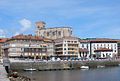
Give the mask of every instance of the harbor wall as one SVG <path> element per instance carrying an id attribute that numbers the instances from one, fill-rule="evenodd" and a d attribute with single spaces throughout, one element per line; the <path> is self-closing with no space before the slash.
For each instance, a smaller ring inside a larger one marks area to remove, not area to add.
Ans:
<path id="1" fill-rule="evenodd" d="M 104 67 L 118 66 L 120 62 L 118 61 L 59 61 L 45 62 L 36 62 L 32 61 L 34 62 L 11 62 L 10 64 L 10 68 L 13 70 L 20 70 L 32 68 L 42 71 L 43 70 L 63 70 L 67 69 L 65 70 L 70 69 L 80 69 L 81 66 L 89 66 L 91 68 L 96 68 L 98 66 L 106 66 Z"/>

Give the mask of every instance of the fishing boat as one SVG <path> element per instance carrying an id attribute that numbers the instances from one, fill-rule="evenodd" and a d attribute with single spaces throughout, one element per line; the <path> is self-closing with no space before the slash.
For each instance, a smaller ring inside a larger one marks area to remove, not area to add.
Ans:
<path id="1" fill-rule="evenodd" d="M 82 66 L 79 68 L 84 69 L 89 69 L 89 66 Z"/>

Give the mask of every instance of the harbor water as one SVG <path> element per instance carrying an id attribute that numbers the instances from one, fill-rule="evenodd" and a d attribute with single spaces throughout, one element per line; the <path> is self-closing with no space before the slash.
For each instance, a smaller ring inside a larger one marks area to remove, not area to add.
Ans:
<path id="1" fill-rule="evenodd" d="M 68 70 L 52 71 L 33 71 L 29 72 L 25 71 L 19 71 L 20 74 L 26 76 L 30 77 L 32 81 L 120 81 L 120 67 L 111 67 L 107 68 L 100 68 L 96 69 L 82 70 Z"/>

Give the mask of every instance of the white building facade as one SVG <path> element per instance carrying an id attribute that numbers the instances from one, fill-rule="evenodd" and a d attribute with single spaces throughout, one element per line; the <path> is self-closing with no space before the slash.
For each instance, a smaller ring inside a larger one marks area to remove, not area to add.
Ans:
<path id="1" fill-rule="evenodd" d="M 89 56 L 89 57 L 104 58 L 112 58 L 116 56 L 117 56 L 118 52 L 118 50 L 117 41 L 112 39 L 103 39 L 98 38 L 98 39 L 84 40 L 80 40 L 80 46 L 81 48 L 85 48 L 88 49 L 89 53 L 88 52 Z"/>
<path id="2" fill-rule="evenodd" d="M 79 40 L 79 48 L 80 48 L 82 52 L 79 52 L 79 54 L 82 54 L 78 57 L 81 58 L 90 58 L 90 42 L 87 40 Z"/>
<path id="3" fill-rule="evenodd" d="M 61 58 L 65 58 L 68 59 L 76 57 L 78 57 L 79 53 L 79 42 L 78 38 L 74 37 L 62 37 L 64 38 L 56 39 L 55 42 L 55 54 Z"/>
<path id="4" fill-rule="evenodd" d="M 91 54 L 101 53 L 99 54 L 101 54 L 101 58 L 104 58 L 111 57 L 111 58 L 117 55 L 118 54 L 117 43 L 118 42 L 113 42 L 109 41 L 111 42 L 107 41 L 109 42 L 104 43 L 106 42 L 103 42 L 91 43 Z M 97 51 L 99 52 L 96 52 Z"/>

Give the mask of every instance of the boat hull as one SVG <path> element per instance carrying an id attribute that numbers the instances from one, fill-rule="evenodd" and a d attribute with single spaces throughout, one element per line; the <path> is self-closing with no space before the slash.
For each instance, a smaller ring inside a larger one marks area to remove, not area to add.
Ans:
<path id="1" fill-rule="evenodd" d="M 84 69 L 89 69 L 89 66 L 82 66 L 79 68 Z"/>
<path id="2" fill-rule="evenodd" d="M 36 69 L 31 68 L 29 69 L 24 69 L 24 71 L 36 71 Z"/>

